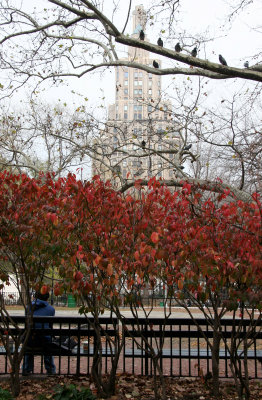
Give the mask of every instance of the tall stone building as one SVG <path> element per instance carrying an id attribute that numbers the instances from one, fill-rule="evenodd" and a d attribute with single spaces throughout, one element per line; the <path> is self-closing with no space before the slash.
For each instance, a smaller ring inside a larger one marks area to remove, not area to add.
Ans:
<path id="1" fill-rule="evenodd" d="M 154 176 L 165 179 L 170 179 L 175 175 L 171 164 L 176 162 L 176 156 L 171 150 L 177 149 L 179 141 L 172 116 L 171 101 L 161 101 L 161 76 L 151 74 L 141 70 L 127 67 L 129 62 L 136 61 L 145 65 L 152 66 L 154 60 L 161 66 L 161 60 L 150 58 L 149 52 L 143 49 L 129 47 L 128 52 L 128 57 L 121 60 L 126 61 L 126 66 L 116 66 L 115 71 L 115 103 L 109 106 L 108 115 L 108 120 L 105 126 L 105 130 L 100 132 L 100 137 L 96 143 L 95 161 L 93 165 L 93 174 L 100 174 L 103 180 L 111 179 L 116 186 L 129 179 L 148 178 Z M 133 14 L 133 37 L 138 38 L 141 30 L 146 31 L 146 14 L 142 5 L 135 7 Z M 146 35 L 145 40 L 149 41 Z"/>

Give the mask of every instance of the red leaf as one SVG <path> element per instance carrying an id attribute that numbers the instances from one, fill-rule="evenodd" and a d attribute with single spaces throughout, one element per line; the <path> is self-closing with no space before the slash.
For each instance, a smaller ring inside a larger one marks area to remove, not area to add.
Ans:
<path id="1" fill-rule="evenodd" d="M 157 243 L 159 240 L 159 234 L 157 232 L 153 232 L 151 235 L 151 240 L 153 243 Z"/>

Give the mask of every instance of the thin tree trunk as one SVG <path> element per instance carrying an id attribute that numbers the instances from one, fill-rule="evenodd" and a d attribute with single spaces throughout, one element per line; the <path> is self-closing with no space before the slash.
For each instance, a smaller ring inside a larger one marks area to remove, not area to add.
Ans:
<path id="1" fill-rule="evenodd" d="M 215 314 L 214 319 L 215 317 L 214 323 L 213 332 L 213 336 L 212 357 L 212 365 L 213 385 L 213 392 L 214 396 L 218 397 L 219 395 L 219 352 L 220 348 L 221 336 L 219 330 L 219 320 L 217 316 Z"/>
<path id="2" fill-rule="evenodd" d="M 166 385 L 161 367 L 160 368 L 159 362 L 160 360 L 158 356 L 156 357 L 152 357 L 153 364 L 154 368 L 154 390 L 155 400 L 166 400 Z M 160 382 L 158 383 L 158 376 L 159 378 Z M 159 375 L 157 376 L 157 371 Z"/>
<path id="3" fill-rule="evenodd" d="M 16 355 L 14 355 L 12 364 L 12 368 L 10 374 L 10 381 L 11 391 L 13 396 L 16 397 L 20 394 L 20 379 L 19 375 L 20 363 L 19 363 Z"/>

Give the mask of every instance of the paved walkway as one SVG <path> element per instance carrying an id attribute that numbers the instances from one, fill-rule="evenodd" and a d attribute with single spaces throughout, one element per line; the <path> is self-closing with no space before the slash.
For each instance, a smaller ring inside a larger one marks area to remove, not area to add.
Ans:
<path id="1" fill-rule="evenodd" d="M 75 316 L 79 315 L 78 308 L 71 308 L 65 307 L 63 308 L 59 307 L 55 307 L 56 312 L 56 316 Z M 182 308 L 174 307 L 172 310 L 172 314 L 168 318 L 188 318 L 189 314 Z M 164 318 L 164 309 L 156 307 L 150 314 L 150 318 Z M 11 315 L 24 315 L 24 309 L 15 309 L 9 306 L 8 310 Z M 196 318 L 200 318 L 204 315 L 196 308 L 191 307 L 191 310 Z M 123 315 L 127 317 L 132 315 L 129 309 L 123 309 L 122 311 Z M 143 318 L 146 314 L 141 310 L 139 310 L 138 315 Z M 106 317 L 110 315 L 106 310 L 102 316 Z"/>

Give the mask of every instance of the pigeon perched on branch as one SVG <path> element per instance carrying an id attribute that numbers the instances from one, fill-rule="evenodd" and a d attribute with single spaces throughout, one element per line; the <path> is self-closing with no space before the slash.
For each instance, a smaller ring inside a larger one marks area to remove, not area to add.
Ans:
<path id="1" fill-rule="evenodd" d="M 197 55 L 197 48 L 196 47 L 192 50 L 191 55 L 192 57 L 196 57 Z"/>
<path id="2" fill-rule="evenodd" d="M 187 144 L 189 145 L 184 146 L 183 150 L 189 150 L 192 146 L 192 144 Z"/>
<path id="3" fill-rule="evenodd" d="M 244 64 L 245 69 L 246 68 L 249 68 L 249 62 L 247 60 Z"/>
<path id="4" fill-rule="evenodd" d="M 138 176 L 142 174 L 143 174 L 144 171 L 143 168 L 139 168 L 141 169 L 137 169 L 139 170 L 135 172 L 134 175 L 134 176 Z"/>
<path id="5" fill-rule="evenodd" d="M 220 54 L 219 55 L 219 61 L 222 65 L 227 66 L 227 63 L 223 56 Z"/>
<path id="6" fill-rule="evenodd" d="M 153 67 L 155 68 L 159 68 L 159 66 L 158 62 L 154 60 L 153 63 Z"/>
<path id="7" fill-rule="evenodd" d="M 114 167 L 113 165 L 113 169 L 115 173 L 120 174 L 121 172 L 121 167 L 119 165 L 115 165 Z"/>
<path id="8" fill-rule="evenodd" d="M 143 41 L 145 38 L 145 34 L 143 30 L 141 28 L 141 30 L 139 34 L 140 41 L 141 39 Z"/>
<path id="9" fill-rule="evenodd" d="M 181 52 L 182 50 L 181 45 L 180 47 L 179 41 L 175 46 L 175 51 L 177 52 Z"/>
<path id="10" fill-rule="evenodd" d="M 159 37 L 158 41 L 157 42 L 158 46 L 163 47 L 163 40 Z"/>

